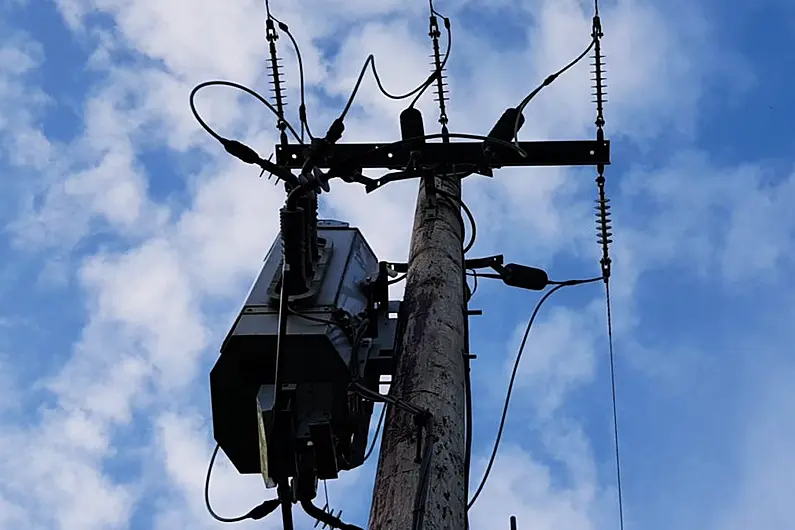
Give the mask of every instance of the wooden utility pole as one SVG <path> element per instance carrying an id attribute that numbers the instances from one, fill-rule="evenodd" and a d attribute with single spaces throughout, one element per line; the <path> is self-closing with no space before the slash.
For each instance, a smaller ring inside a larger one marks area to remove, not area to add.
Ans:
<path id="1" fill-rule="evenodd" d="M 406 288 L 402 307 L 403 331 L 398 348 L 399 355 L 390 394 L 432 413 L 434 445 L 423 521 L 423 530 L 464 530 L 466 512 L 464 427 L 465 423 L 464 302 L 462 238 L 463 234 L 459 206 L 441 194 L 427 193 L 425 181 L 421 181 L 415 215 Z M 420 464 L 416 462 L 417 431 L 412 414 L 390 405 L 386 420 L 370 517 L 370 530 L 411 530 L 415 498 L 420 478 Z M 434 178 L 439 189 L 460 198 L 461 184 L 458 178 Z"/>

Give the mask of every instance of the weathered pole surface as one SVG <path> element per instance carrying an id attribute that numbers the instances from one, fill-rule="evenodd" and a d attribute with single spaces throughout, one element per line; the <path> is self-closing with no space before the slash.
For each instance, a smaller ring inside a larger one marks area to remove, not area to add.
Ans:
<path id="1" fill-rule="evenodd" d="M 405 292 L 401 318 L 402 335 L 398 344 L 396 368 L 390 391 L 391 395 L 431 412 L 433 416 L 433 435 L 435 440 L 423 518 L 422 530 L 464 530 L 466 522 L 465 455 L 464 270 L 462 247 L 463 229 L 459 206 L 441 194 L 426 194 L 426 183 L 421 179 L 416 207 Z M 420 479 L 420 464 L 416 463 L 417 431 L 412 414 L 390 405 L 386 419 L 370 515 L 369 530 L 411 530 L 415 495 Z M 436 177 L 435 182 L 439 189 L 460 199 L 461 185 L 459 177 Z"/>

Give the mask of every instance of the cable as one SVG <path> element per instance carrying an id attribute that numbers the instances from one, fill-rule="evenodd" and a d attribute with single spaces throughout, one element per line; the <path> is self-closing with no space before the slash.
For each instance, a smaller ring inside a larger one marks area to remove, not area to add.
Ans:
<path id="1" fill-rule="evenodd" d="M 519 139 L 518 140 L 519 121 L 524 109 L 535 96 L 545 87 L 549 85 L 557 79 L 557 77 L 561 75 L 574 66 L 586 56 L 594 46 L 596 40 L 592 39 L 588 47 L 576 58 L 561 69 L 547 77 L 541 84 L 525 97 L 517 108 L 518 110 L 513 132 L 514 145 L 518 147 Z"/>
<path id="2" fill-rule="evenodd" d="M 467 275 L 472 276 L 474 280 L 473 287 L 470 294 L 470 299 L 474 296 L 477 290 L 478 286 L 478 279 L 480 275 L 478 274 L 476 270 L 472 269 L 471 274 L 467 272 Z"/>
<path id="3" fill-rule="evenodd" d="M 212 508 L 209 497 L 209 488 L 212 469 L 217 455 L 220 448 L 220 444 L 216 444 L 209 463 L 205 481 L 204 492 L 205 505 L 207 510 L 214 519 L 220 522 L 227 523 L 235 523 L 250 519 L 258 520 L 266 516 L 274 511 L 279 507 L 280 503 L 279 499 L 272 499 L 266 501 L 254 508 L 244 515 L 230 518 L 222 517 L 216 514 Z"/>
<path id="4" fill-rule="evenodd" d="M 468 316 L 465 315 L 466 338 L 465 365 L 465 450 L 464 456 L 465 460 L 464 464 L 465 470 L 465 496 L 468 497 L 471 471 L 471 461 L 473 437 L 473 408 L 472 397 L 471 374 L 471 358 L 469 350 L 469 343 Z M 466 528 L 469 528 L 468 514 L 465 513 L 465 520 Z"/>
<path id="5" fill-rule="evenodd" d="M 418 487 L 416 491 L 412 519 L 412 530 L 421 530 L 423 526 L 425 507 L 430 480 L 430 469 L 433 452 L 434 440 L 432 431 L 433 423 L 433 417 L 429 412 L 422 415 L 425 419 L 425 427 L 426 433 L 424 450 L 421 460 L 420 475 Z"/>
<path id="6" fill-rule="evenodd" d="M 388 285 L 393 285 L 398 283 L 406 279 L 407 275 L 408 274 L 402 274 L 402 275 L 396 278 L 392 279 L 388 281 L 387 282 Z"/>
<path id="7" fill-rule="evenodd" d="M 530 330 L 540 309 L 546 300 L 553 294 L 564 287 L 602 281 L 602 277 L 583 280 L 573 280 L 561 283 L 546 292 L 537 303 L 527 324 L 513 367 L 504 404 L 501 418 L 492 452 L 486 469 L 479 485 L 471 500 L 468 502 L 467 509 L 471 509 L 482 491 L 486 483 L 495 460 L 505 423 L 514 383 L 519 365 Z"/>
<path id="8" fill-rule="evenodd" d="M 288 36 L 292 43 L 297 59 L 299 69 L 300 85 L 300 96 L 299 117 L 301 125 L 301 137 L 302 143 L 304 136 L 304 127 L 310 139 L 314 139 L 307 118 L 305 100 L 305 88 L 304 71 L 302 57 L 299 47 L 294 37 L 290 31 L 288 26 L 275 17 L 269 14 L 268 16 L 276 22 L 281 30 Z"/>
<path id="9" fill-rule="evenodd" d="M 394 100 L 400 100 L 405 99 L 420 92 L 420 96 L 428 86 L 430 86 L 443 69 L 450 54 L 452 41 L 449 20 L 445 18 L 445 25 L 448 36 L 448 42 L 443 63 L 441 68 L 430 75 L 427 80 L 417 87 L 406 94 L 396 95 L 389 93 L 384 87 L 382 83 L 375 64 L 375 57 L 372 53 L 366 59 L 353 90 L 341 115 L 341 119 L 346 116 L 357 94 L 368 66 L 370 65 L 374 78 L 381 93 L 388 98 Z M 417 99 L 409 106 L 413 107 Z"/>
<path id="10" fill-rule="evenodd" d="M 249 94 L 257 99 L 262 103 L 278 117 L 280 118 L 278 110 L 269 102 L 265 98 L 255 91 L 241 84 L 229 81 L 219 80 L 213 80 L 201 83 L 195 86 L 190 93 L 189 99 L 191 110 L 195 118 L 206 131 L 217 140 L 222 143 L 224 139 L 209 127 L 200 116 L 196 109 L 194 100 L 197 92 L 203 88 L 210 86 L 228 86 L 240 90 Z M 293 127 L 289 122 L 285 121 L 287 127 L 299 143 L 303 144 L 303 142 Z"/>
<path id="11" fill-rule="evenodd" d="M 383 404 L 377 425 L 376 431 L 373 436 L 373 440 L 364 457 L 364 462 L 368 459 L 372 453 L 375 447 L 385 415 L 387 404 Z"/>
<path id="12" fill-rule="evenodd" d="M 476 140 L 503 146 L 510 148 L 517 152 L 521 156 L 526 158 L 527 154 L 520 146 L 513 143 L 496 138 L 473 134 L 465 133 L 447 133 L 448 138 L 455 138 Z M 405 144 L 422 140 L 443 139 L 445 135 L 437 133 L 405 139 L 402 139 L 391 143 L 378 146 L 363 154 L 362 156 L 366 156 L 382 150 L 396 147 Z"/>
<path id="13" fill-rule="evenodd" d="M 623 497 L 622 492 L 621 471 L 618 426 L 616 389 L 612 324 L 612 318 L 611 301 L 609 285 L 609 281 L 605 278 L 606 305 L 607 307 L 607 316 L 609 351 L 611 381 L 612 399 L 612 408 L 614 428 L 614 437 L 616 468 L 617 490 L 619 509 L 619 514 L 620 530 L 624 530 Z"/>
<path id="14" fill-rule="evenodd" d="M 467 216 L 471 227 L 470 239 L 464 247 L 463 251 L 465 255 L 473 246 L 475 242 L 477 234 L 477 228 L 475 219 L 473 214 L 471 211 L 462 199 L 446 191 L 437 188 L 434 191 L 440 195 L 448 199 L 453 202 L 462 209 L 463 209 Z M 462 224 L 463 226 L 463 219 Z"/>
<path id="15" fill-rule="evenodd" d="M 395 398 L 388 394 L 384 395 L 370 389 L 357 380 L 353 380 L 350 385 L 350 391 L 355 392 L 364 397 L 373 401 L 388 403 L 413 415 L 419 426 L 424 426 L 426 431 L 424 451 L 421 459 L 420 480 L 416 491 L 412 521 L 412 530 L 421 530 L 424 516 L 424 508 L 429 481 L 430 463 L 433 452 L 434 439 L 432 433 L 433 417 L 431 413 L 420 408 L 399 398 Z"/>

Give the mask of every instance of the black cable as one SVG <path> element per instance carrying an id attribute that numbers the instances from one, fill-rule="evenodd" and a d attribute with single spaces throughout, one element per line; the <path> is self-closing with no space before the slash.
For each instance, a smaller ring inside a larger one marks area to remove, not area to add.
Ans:
<path id="1" fill-rule="evenodd" d="M 372 453 L 376 445 L 381 428 L 385 415 L 387 404 L 383 404 L 382 408 L 374 435 L 370 446 L 366 452 L 364 458 L 364 462 L 368 459 Z"/>
<path id="2" fill-rule="evenodd" d="M 602 277 L 585 280 L 573 280 L 559 284 L 548 291 L 543 295 L 536 305 L 528 322 L 515 360 L 505 399 L 501 418 L 492 452 L 486 469 L 479 485 L 471 500 L 468 502 L 467 509 L 471 509 L 484 487 L 488 478 L 496 457 L 504 427 L 514 383 L 518 368 L 530 330 L 540 309 L 546 300 L 554 293 L 564 287 L 602 281 Z"/>
<path id="3" fill-rule="evenodd" d="M 229 81 L 219 80 L 213 80 L 201 83 L 195 86 L 190 93 L 189 99 L 191 110 L 195 118 L 204 129 L 219 142 L 223 143 L 224 139 L 209 127 L 200 116 L 196 109 L 194 100 L 197 92 L 203 88 L 210 86 L 228 86 L 243 91 L 254 97 L 262 103 L 278 117 L 281 118 L 277 109 L 261 95 L 255 91 L 241 84 Z M 285 120 L 285 124 L 299 143 L 303 144 L 303 142 L 291 124 Z"/>
<path id="4" fill-rule="evenodd" d="M 513 149 L 522 157 L 526 157 L 527 153 L 519 146 L 513 143 L 496 138 L 473 134 L 465 133 L 448 133 L 446 136 L 450 138 L 455 138 L 476 140 L 501 146 Z M 437 133 L 405 139 L 402 139 L 391 143 L 380 145 L 365 153 L 361 156 L 367 156 L 379 151 L 396 147 L 401 145 L 421 141 L 445 138 L 444 134 Z"/>
<path id="5" fill-rule="evenodd" d="M 402 100 L 420 92 L 420 96 L 427 87 L 431 85 L 438 75 L 441 75 L 441 70 L 443 70 L 449 56 L 451 48 L 451 31 L 448 19 L 445 19 L 448 38 L 448 42 L 443 63 L 439 70 L 434 71 L 427 80 L 417 87 L 406 94 L 398 95 L 389 93 L 384 87 L 382 83 L 375 64 L 375 57 L 372 53 L 366 59 L 353 90 L 341 115 L 340 118 L 344 118 L 349 110 L 357 94 L 368 66 L 370 66 L 375 80 L 380 92 L 389 99 L 396 100 Z M 410 107 L 414 106 L 415 101 L 411 103 Z"/>
<path id="6" fill-rule="evenodd" d="M 477 273 L 473 271 L 473 273 L 466 273 L 470 276 L 475 276 L 479 278 L 497 279 L 501 279 L 503 278 L 500 274 L 492 273 Z M 549 282 L 547 283 L 553 284 L 556 282 Z"/>
<path id="7" fill-rule="evenodd" d="M 217 515 L 211 506 L 209 495 L 209 488 L 212 469 L 221 445 L 216 444 L 209 463 L 205 481 L 204 492 L 205 505 L 207 510 L 214 519 L 220 522 L 227 523 L 235 523 L 250 519 L 258 520 L 273 512 L 279 507 L 280 503 L 279 499 L 272 499 L 266 501 L 254 508 L 244 515 L 236 517 L 228 518 Z"/>
<path id="8" fill-rule="evenodd" d="M 463 209 L 467 216 L 471 227 L 471 232 L 469 240 L 463 249 L 465 255 L 474 245 L 477 234 L 477 228 L 475 219 L 473 214 L 471 211 L 462 199 L 444 190 L 436 188 L 434 191 L 440 195 L 454 202 L 458 206 Z"/>
<path id="9" fill-rule="evenodd" d="M 402 274 L 402 275 L 396 278 L 387 281 L 388 286 L 389 285 L 393 285 L 398 283 L 406 279 L 407 275 L 408 274 Z"/>
<path id="10" fill-rule="evenodd" d="M 388 394 L 384 395 L 370 389 L 357 380 L 353 380 L 350 385 L 350 390 L 366 398 L 376 402 L 388 403 L 411 414 L 424 423 L 426 434 L 423 455 L 421 459 L 420 480 L 416 491 L 412 521 L 412 530 L 421 530 L 424 513 L 425 501 L 429 484 L 430 464 L 433 452 L 434 439 L 432 434 L 433 416 L 428 412 L 399 398 L 395 398 Z"/>
<path id="11" fill-rule="evenodd" d="M 473 408 L 472 397 L 471 374 L 471 359 L 469 349 L 469 343 L 468 316 L 465 314 L 466 331 L 466 347 L 464 363 L 465 373 L 465 452 L 464 456 L 465 480 L 465 498 L 468 498 L 471 475 L 471 462 L 473 438 Z M 468 514 L 465 512 L 465 520 L 466 528 L 469 528 Z"/>
<path id="12" fill-rule="evenodd" d="M 524 109 L 535 96 L 545 87 L 554 82 L 556 78 L 564 73 L 575 65 L 587 55 L 593 47 L 595 43 L 595 39 L 592 39 L 588 47 L 576 58 L 561 69 L 547 77 L 544 81 L 529 94 L 525 97 L 517 108 L 518 110 L 513 132 L 514 145 L 518 147 L 519 140 L 518 137 L 519 124 L 520 118 Z"/>
<path id="13" fill-rule="evenodd" d="M 430 470 L 433 453 L 434 441 L 432 429 L 433 425 L 433 417 L 428 412 L 422 415 L 425 419 L 425 429 L 426 433 L 423 454 L 421 459 L 419 483 L 415 495 L 412 519 L 412 530 L 422 530 L 424 519 L 424 513 L 430 481 Z"/>
<path id="14" fill-rule="evenodd" d="M 303 140 L 304 127 L 310 139 L 314 139 L 310 129 L 306 113 L 305 94 L 305 88 L 304 71 L 302 57 L 299 47 L 294 37 L 290 31 L 288 26 L 275 17 L 269 14 L 268 16 L 276 22 L 281 30 L 288 36 L 292 43 L 297 59 L 299 69 L 300 85 L 300 98 L 299 117 L 301 125 L 301 140 Z"/>
<path id="15" fill-rule="evenodd" d="M 470 298 L 474 296 L 478 288 L 478 277 L 482 275 L 477 272 L 474 268 L 471 272 L 471 274 L 467 272 L 467 275 L 472 276 L 474 281 L 472 290 L 470 294 Z"/>
<path id="16" fill-rule="evenodd" d="M 609 349 L 612 401 L 612 408 L 614 428 L 614 437 L 616 468 L 617 490 L 619 509 L 620 530 L 624 530 L 623 496 L 622 493 L 621 470 L 617 410 L 617 405 L 613 340 L 611 299 L 609 285 L 609 281 L 605 277 L 605 285 L 607 312 L 607 317 Z"/>

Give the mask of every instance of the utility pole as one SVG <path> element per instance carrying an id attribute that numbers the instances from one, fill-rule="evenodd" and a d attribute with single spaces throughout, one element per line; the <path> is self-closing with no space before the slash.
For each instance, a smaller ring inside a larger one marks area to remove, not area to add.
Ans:
<path id="1" fill-rule="evenodd" d="M 432 413 L 434 445 L 423 525 L 425 530 L 464 529 L 466 513 L 464 424 L 465 346 L 464 327 L 465 315 L 462 233 L 463 229 L 458 205 L 426 188 L 427 180 L 421 180 L 417 201 L 404 299 L 400 318 L 404 320 L 395 371 L 390 393 Z M 413 517 L 413 500 L 420 481 L 420 470 L 415 460 L 418 433 L 412 415 L 391 405 L 386 420 L 370 517 L 370 530 L 411 529 Z M 461 184 L 458 177 L 437 178 L 435 182 L 442 191 L 460 198 Z"/>

